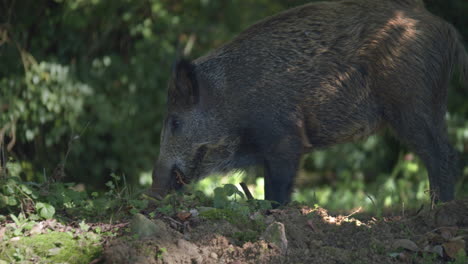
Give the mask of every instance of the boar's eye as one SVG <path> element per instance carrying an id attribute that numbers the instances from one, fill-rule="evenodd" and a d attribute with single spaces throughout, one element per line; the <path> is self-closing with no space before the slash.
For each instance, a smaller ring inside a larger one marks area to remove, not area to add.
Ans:
<path id="1" fill-rule="evenodd" d="M 176 117 L 172 117 L 170 122 L 171 132 L 174 133 L 180 126 L 180 122 Z"/>

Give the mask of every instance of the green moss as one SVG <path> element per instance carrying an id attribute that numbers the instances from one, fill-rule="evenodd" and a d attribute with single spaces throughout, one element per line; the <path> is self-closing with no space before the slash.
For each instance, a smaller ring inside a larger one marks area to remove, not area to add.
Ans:
<path id="1" fill-rule="evenodd" d="M 74 238 L 72 234 L 63 232 L 52 232 L 47 234 L 41 234 L 30 237 L 22 237 L 19 241 L 11 242 L 6 242 L 0 245 L 0 259 L 10 263 L 14 262 L 29 263 L 88 263 L 99 256 L 103 250 L 99 242 L 100 238 L 96 235 L 92 233 L 87 233 Z"/>
<path id="2" fill-rule="evenodd" d="M 242 244 L 246 242 L 253 242 L 257 241 L 260 235 L 261 234 L 257 231 L 250 230 L 246 230 L 242 232 L 236 232 L 231 236 L 235 239 L 238 240 Z"/>
<path id="3" fill-rule="evenodd" d="M 227 221 L 241 230 L 241 232 L 236 232 L 231 236 L 242 244 L 248 241 L 252 242 L 257 241 L 260 235 L 265 231 L 266 227 L 262 216 L 254 219 L 252 219 L 247 215 L 233 209 L 212 209 L 200 213 L 200 216 L 206 219 L 213 220 L 225 220 Z"/>
<path id="4" fill-rule="evenodd" d="M 236 223 L 245 219 L 246 217 L 233 210 L 229 209 L 212 209 L 200 213 L 200 216 L 207 219 L 212 220 L 226 220 L 231 223 Z"/>

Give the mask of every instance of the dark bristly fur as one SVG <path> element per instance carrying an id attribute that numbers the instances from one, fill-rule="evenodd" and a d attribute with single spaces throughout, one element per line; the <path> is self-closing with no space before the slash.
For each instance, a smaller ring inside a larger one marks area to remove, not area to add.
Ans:
<path id="1" fill-rule="evenodd" d="M 182 173 L 185 183 L 213 172 L 223 172 L 252 165 L 264 166 L 266 199 L 283 203 L 288 202 L 301 155 L 308 151 L 365 137 L 387 126 L 424 161 L 429 173 L 430 186 L 434 196 L 445 202 L 454 198 L 454 185 L 457 177 L 456 153 L 448 141 L 444 119 L 449 81 L 455 68 L 460 68 L 464 82 L 468 74 L 468 58 L 460 38 L 454 27 L 425 10 L 422 0 L 347 0 L 309 4 L 288 10 L 254 24 L 229 43 L 192 62 L 182 61 L 177 65 L 169 90 L 167 114 L 162 134 L 160 155 L 154 170 L 154 182 L 151 191 L 155 194 L 164 194 L 171 189 L 179 187 L 174 170 Z"/>

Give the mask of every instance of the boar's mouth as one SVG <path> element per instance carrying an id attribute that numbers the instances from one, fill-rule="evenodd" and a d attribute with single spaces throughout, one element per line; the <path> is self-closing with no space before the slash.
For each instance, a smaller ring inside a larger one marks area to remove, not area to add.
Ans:
<path id="1" fill-rule="evenodd" d="M 171 171 L 172 185 L 173 189 L 177 190 L 181 189 L 184 185 L 188 184 L 189 182 L 184 173 L 178 168 L 174 165 Z"/>
<path id="2" fill-rule="evenodd" d="M 204 159 L 207 153 L 208 149 L 206 145 L 203 145 L 198 148 L 192 161 L 195 166 L 190 168 L 187 176 L 182 170 L 178 168 L 178 166 L 174 164 L 171 169 L 170 174 L 171 175 L 170 180 L 170 188 L 174 190 L 179 190 L 184 186 L 190 183 L 190 181 L 194 175 L 198 175 L 199 171 L 198 170 L 199 166 Z"/>

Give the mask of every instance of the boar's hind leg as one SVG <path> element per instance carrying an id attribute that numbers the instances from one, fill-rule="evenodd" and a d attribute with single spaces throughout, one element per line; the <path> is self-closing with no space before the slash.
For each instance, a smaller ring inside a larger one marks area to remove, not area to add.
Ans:
<path id="1" fill-rule="evenodd" d="M 290 201 L 294 180 L 297 173 L 301 155 L 299 141 L 296 145 L 290 140 L 284 140 L 273 149 L 273 150 L 266 153 L 264 159 L 265 187 L 265 199 L 268 200 L 277 202 L 280 204 L 285 204 Z"/>
<path id="2" fill-rule="evenodd" d="M 436 200 L 449 201 L 454 199 L 454 187 L 457 174 L 457 163 L 456 152 L 450 144 L 448 140 L 444 118 L 442 113 L 436 114 L 429 111 L 425 113 L 423 111 L 416 113 L 410 111 L 413 109 L 399 109 L 397 115 L 399 116 L 390 120 L 390 125 L 396 133 L 398 137 L 410 147 L 423 161 L 428 171 L 431 193 L 431 197 Z"/>

